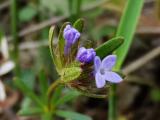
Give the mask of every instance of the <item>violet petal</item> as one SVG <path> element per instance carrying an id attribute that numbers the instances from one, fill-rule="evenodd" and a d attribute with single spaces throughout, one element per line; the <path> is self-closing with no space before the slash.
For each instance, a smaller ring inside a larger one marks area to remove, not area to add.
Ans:
<path id="1" fill-rule="evenodd" d="M 94 59 L 94 68 L 96 73 L 99 69 L 101 65 L 101 61 L 99 57 L 97 55 Z"/>
<path id="2" fill-rule="evenodd" d="M 98 71 L 95 76 L 96 82 L 96 83 L 97 88 L 103 88 L 104 87 L 106 82 L 104 76 L 102 76 Z"/>
<path id="3" fill-rule="evenodd" d="M 106 73 L 105 71 L 105 80 L 110 82 L 113 83 L 119 83 L 123 80 L 121 76 L 120 76 L 116 73 L 111 71 L 107 71 Z"/>
<path id="4" fill-rule="evenodd" d="M 116 55 L 110 55 L 106 57 L 105 57 L 102 62 L 101 66 L 106 69 L 109 70 L 111 70 L 115 64 L 116 62 Z"/>

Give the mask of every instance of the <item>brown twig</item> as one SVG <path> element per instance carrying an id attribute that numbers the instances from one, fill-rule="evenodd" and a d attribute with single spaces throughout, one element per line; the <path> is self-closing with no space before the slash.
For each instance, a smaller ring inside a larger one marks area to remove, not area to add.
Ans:
<path id="1" fill-rule="evenodd" d="M 40 30 L 51 25 L 57 24 L 56 23 L 61 21 L 67 18 L 63 16 L 61 17 L 55 17 L 50 19 L 43 22 L 30 27 L 23 30 L 19 32 L 18 36 L 21 37 L 31 34 Z M 11 36 L 6 38 L 8 39 L 6 40 L 10 40 L 9 41 L 13 39 Z"/>
<path id="2" fill-rule="evenodd" d="M 10 1 L 8 1 L 10 0 L 6 1 L 0 4 L 0 11 L 8 7 L 9 7 L 10 3 Z"/>
<path id="3" fill-rule="evenodd" d="M 151 27 L 141 26 L 143 27 L 139 27 L 136 32 L 138 35 L 142 35 L 151 36 L 152 35 L 153 36 L 157 35 L 160 36 L 160 26 L 155 27 L 149 26 Z"/>
<path id="4" fill-rule="evenodd" d="M 156 47 L 158 48 L 155 48 L 151 51 L 145 55 L 138 59 L 134 61 L 127 66 L 123 69 L 121 70 L 126 74 L 127 74 L 131 73 L 136 70 L 143 66 L 150 61 L 156 57 L 160 55 L 160 47 Z"/>

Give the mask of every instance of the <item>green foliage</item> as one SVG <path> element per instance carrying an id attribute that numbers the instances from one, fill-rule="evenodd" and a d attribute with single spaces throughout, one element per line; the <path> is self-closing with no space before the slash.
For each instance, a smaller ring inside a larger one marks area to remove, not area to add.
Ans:
<path id="1" fill-rule="evenodd" d="M 59 85 L 56 89 L 55 87 L 55 91 L 53 95 L 52 94 L 51 103 L 55 104 L 53 103 L 55 103 L 61 98 L 61 94 L 63 90 L 63 86 Z"/>
<path id="2" fill-rule="evenodd" d="M 84 25 L 84 19 L 79 19 L 76 21 L 75 22 L 73 25 L 73 27 L 79 31 L 81 33 L 83 29 Z"/>
<path id="3" fill-rule="evenodd" d="M 42 8 L 46 8 L 50 10 L 51 12 L 62 15 L 68 16 L 69 14 L 69 12 L 67 8 L 68 7 L 67 4 L 67 0 L 40 0 L 40 3 L 42 4 L 40 4 Z"/>
<path id="4" fill-rule="evenodd" d="M 141 12 L 144 1 L 145 0 L 129 0 L 127 5 L 126 6 L 125 11 L 122 17 L 117 31 L 116 36 L 123 36 L 125 40 L 124 44 L 119 48 L 115 51 L 115 53 L 118 57 L 118 60 L 116 65 L 116 69 L 120 69 L 121 65 L 122 65 L 127 54 L 130 46 L 132 42 L 134 33 L 135 33 L 136 28 L 138 20 L 139 17 Z"/>
<path id="5" fill-rule="evenodd" d="M 160 89 L 152 89 L 150 93 L 151 99 L 156 102 L 160 102 Z"/>
<path id="6" fill-rule="evenodd" d="M 110 40 L 106 42 L 100 46 L 95 49 L 96 53 L 99 57 L 103 59 L 104 57 L 110 54 L 115 50 L 121 45 L 122 45 L 123 41 L 124 43 L 124 38 L 122 37 L 117 37 L 113 38 Z"/>
<path id="7" fill-rule="evenodd" d="M 22 109 L 18 112 L 18 115 L 25 116 L 33 116 L 41 114 L 43 114 L 44 111 L 40 108 L 36 108 L 29 106 L 31 107 L 27 107 Z"/>
<path id="8" fill-rule="evenodd" d="M 15 85 L 26 95 L 32 99 L 38 106 L 43 107 L 43 105 L 41 101 L 37 95 L 36 97 L 36 93 L 35 95 L 31 88 L 28 87 L 21 79 L 17 78 L 15 78 L 14 81 Z"/>
<path id="9" fill-rule="evenodd" d="M 74 99 L 78 96 L 80 95 L 80 93 L 76 91 L 68 91 L 67 93 L 56 102 L 54 103 L 56 107 L 57 106 L 62 105 L 63 104 Z"/>
<path id="10" fill-rule="evenodd" d="M 83 115 L 79 113 L 69 111 L 59 110 L 57 112 L 56 110 L 56 115 L 67 119 L 76 120 L 93 120 L 91 118 L 85 115 Z"/>
<path id="11" fill-rule="evenodd" d="M 41 99 L 42 100 L 43 100 L 46 105 L 48 101 L 47 100 L 47 91 L 49 86 L 47 77 L 46 76 L 44 70 L 41 70 L 38 75 L 39 84 L 39 88 Z"/>
<path id="12" fill-rule="evenodd" d="M 31 6 L 29 5 L 25 7 L 20 10 L 19 15 L 19 20 L 22 22 L 27 22 L 31 20 L 32 18 L 33 20 L 33 16 L 34 18 L 36 14 L 37 16 L 37 10 Z"/>
<path id="13" fill-rule="evenodd" d="M 35 76 L 35 72 L 31 69 L 23 69 L 25 70 L 21 70 L 21 76 L 20 76 L 22 81 L 23 81 L 25 85 L 29 87 L 29 88 L 33 90 L 33 88 L 35 81 L 34 82 Z"/>

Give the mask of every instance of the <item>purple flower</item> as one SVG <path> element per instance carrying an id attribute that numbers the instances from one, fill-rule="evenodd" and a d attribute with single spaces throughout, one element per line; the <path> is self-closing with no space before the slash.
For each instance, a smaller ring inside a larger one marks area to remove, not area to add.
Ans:
<path id="1" fill-rule="evenodd" d="M 89 63 L 93 61 L 95 57 L 96 54 L 93 48 L 87 49 L 83 47 L 79 48 L 76 59 L 77 60 L 83 63 Z"/>
<path id="2" fill-rule="evenodd" d="M 67 25 L 64 30 L 63 32 L 63 36 L 65 40 L 65 50 L 64 51 L 65 55 L 69 53 L 71 46 L 79 39 L 80 35 L 80 33 L 74 28 L 70 25 Z"/>
<path id="3" fill-rule="evenodd" d="M 122 81 L 121 75 L 120 77 L 116 72 L 111 71 L 116 62 L 116 55 L 110 55 L 106 57 L 102 60 L 102 63 L 99 57 L 97 56 L 95 57 L 94 62 L 95 76 L 96 84 L 97 88 L 101 88 L 105 86 L 106 81 L 108 81 L 112 83 L 118 83 Z"/>

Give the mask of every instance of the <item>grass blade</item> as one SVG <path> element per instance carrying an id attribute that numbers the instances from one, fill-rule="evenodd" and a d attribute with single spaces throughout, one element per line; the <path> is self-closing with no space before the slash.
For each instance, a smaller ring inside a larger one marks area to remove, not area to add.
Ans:
<path id="1" fill-rule="evenodd" d="M 125 40 L 125 41 L 122 46 L 115 51 L 115 53 L 118 57 L 118 62 L 117 60 L 116 68 L 120 68 L 123 63 L 124 60 L 128 52 L 130 46 L 132 42 L 133 36 L 135 32 L 137 24 L 142 8 L 144 1 L 145 0 L 129 0 L 126 6 L 125 11 L 121 19 L 116 36 L 123 36 Z"/>

